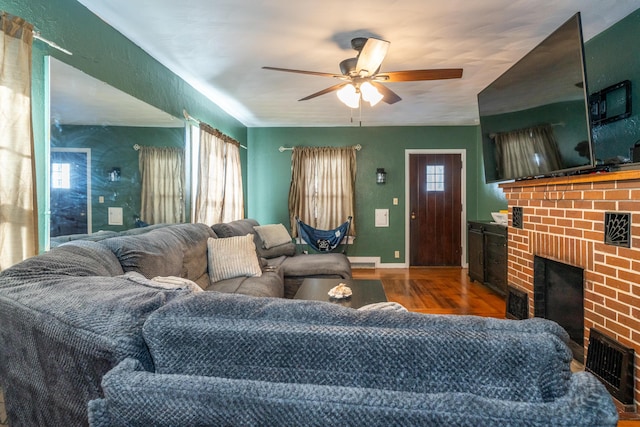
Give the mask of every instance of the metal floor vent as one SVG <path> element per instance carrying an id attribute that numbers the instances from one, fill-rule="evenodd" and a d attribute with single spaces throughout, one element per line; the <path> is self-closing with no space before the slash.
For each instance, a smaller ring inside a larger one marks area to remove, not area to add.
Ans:
<path id="1" fill-rule="evenodd" d="M 376 263 L 374 262 L 363 262 L 353 261 L 355 262 L 351 262 L 351 267 L 354 269 L 375 269 L 376 267 Z"/>
<path id="2" fill-rule="evenodd" d="M 612 396 L 625 405 L 633 405 L 634 401 L 634 350 L 625 346 L 601 333 L 595 329 L 591 329 L 590 333 L 585 370 L 595 375 L 606 387 L 612 395 Z"/>
<path id="3" fill-rule="evenodd" d="M 529 318 L 529 311 L 528 294 L 512 287 L 508 285 L 507 289 L 506 312 L 506 317 L 509 319 L 523 320 Z"/>

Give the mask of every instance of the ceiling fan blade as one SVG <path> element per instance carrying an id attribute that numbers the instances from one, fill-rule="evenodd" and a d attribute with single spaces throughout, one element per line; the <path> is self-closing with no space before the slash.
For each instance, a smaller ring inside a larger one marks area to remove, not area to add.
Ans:
<path id="1" fill-rule="evenodd" d="M 415 70 L 384 72 L 376 75 L 375 77 L 378 81 L 395 82 L 417 81 L 430 80 L 451 79 L 462 78 L 463 69 L 459 68 L 453 68 L 451 69 L 437 69 Z"/>
<path id="2" fill-rule="evenodd" d="M 313 75 L 324 77 L 331 77 L 340 78 L 344 76 L 329 73 L 310 71 L 292 69 L 273 67 L 264 66 L 261 68 L 268 70 L 280 71 L 294 73 L 302 74 Z"/>
<path id="3" fill-rule="evenodd" d="M 307 100 L 338 90 L 350 83 L 344 82 L 346 83 L 340 83 L 336 85 L 329 87 L 317 92 L 303 98 L 299 99 L 299 101 L 303 101 Z"/>
<path id="4" fill-rule="evenodd" d="M 365 44 L 359 54 L 357 59 L 356 70 L 361 77 L 366 77 L 374 75 L 380 67 L 387 53 L 390 43 L 390 42 L 374 38 L 368 38 Z"/>
<path id="5" fill-rule="evenodd" d="M 397 102 L 402 100 L 402 98 L 390 89 L 383 85 L 377 82 L 373 81 L 371 83 L 383 96 L 382 101 L 388 104 L 393 104 Z"/>

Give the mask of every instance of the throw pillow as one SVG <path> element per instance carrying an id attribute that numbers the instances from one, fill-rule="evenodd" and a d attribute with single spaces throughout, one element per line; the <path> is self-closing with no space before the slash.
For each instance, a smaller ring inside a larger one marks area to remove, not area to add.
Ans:
<path id="1" fill-rule="evenodd" d="M 249 234 L 245 236 L 239 236 L 215 239 L 209 238 L 207 244 L 207 256 L 209 277 L 211 282 L 214 283 L 226 279 L 237 277 L 242 277 L 261 276 L 262 272 L 253 239 L 253 235 Z"/>
<path id="2" fill-rule="evenodd" d="M 270 225 L 255 226 L 253 227 L 255 231 L 259 236 L 262 241 L 262 246 L 264 249 L 268 249 L 288 243 L 291 243 L 292 239 L 289 233 L 283 224 L 268 224 Z"/>

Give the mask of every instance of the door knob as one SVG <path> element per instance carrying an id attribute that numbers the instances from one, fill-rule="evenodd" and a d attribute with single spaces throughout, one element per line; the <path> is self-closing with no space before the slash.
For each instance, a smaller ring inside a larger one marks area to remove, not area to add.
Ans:
<path id="1" fill-rule="evenodd" d="M 411 215 L 411 219 L 413 219 L 411 220 L 416 219 L 415 211 L 414 213 L 412 210 Z"/>

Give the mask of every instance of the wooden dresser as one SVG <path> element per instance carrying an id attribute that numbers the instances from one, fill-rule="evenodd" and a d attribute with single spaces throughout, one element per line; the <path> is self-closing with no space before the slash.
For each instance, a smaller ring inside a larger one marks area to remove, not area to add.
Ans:
<path id="1" fill-rule="evenodd" d="M 469 266 L 468 273 L 470 278 L 484 284 L 503 296 L 507 294 L 507 239 L 508 227 L 488 222 L 484 222 L 468 221 L 468 250 Z"/>

